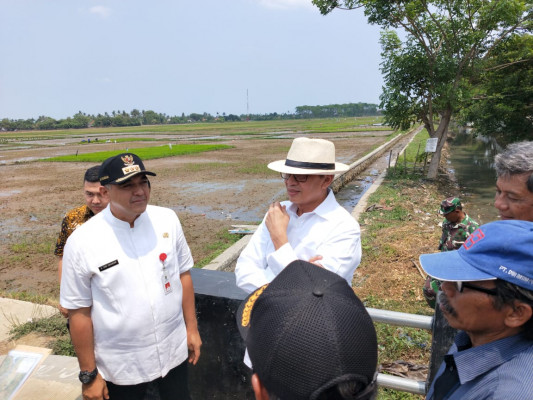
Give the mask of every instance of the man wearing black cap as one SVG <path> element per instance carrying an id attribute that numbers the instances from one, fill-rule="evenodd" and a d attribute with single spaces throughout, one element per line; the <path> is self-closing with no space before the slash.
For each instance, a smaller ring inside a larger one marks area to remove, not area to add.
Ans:
<path id="1" fill-rule="evenodd" d="M 533 398 L 533 301 L 533 223 L 524 221 L 497 221 L 482 226 L 469 236 L 458 251 L 420 255 L 420 262 L 425 271 L 434 278 L 442 281 L 441 290 L 438 295 L 439 306 L 450 326 L 459 330 L 454 342 L 438 371 L 427 394 L 427 400 L 478 400 L 491 399 L 520 400 Z"/>
<path id="2" fill-rule="evenodd" d="M 161 399 L 189 399 L 187 383 L 187 360 L 195 365 L 200 355 L 201 340 L 197 328 L 192 281 L 189 270 L 194 264 L 179 221 L 174 210 L 148 205 L 151 191 L 147 175 L 156 176 L 153 172 L 147 171 L 139 157 L 128 152 L 106 159 L 99 170 L 100 181 L 109 196 L 109 206 L 74 232 L 67 242 L 64 254 L 61 287 L 61 304 L 69 310 L 72 341 L 76 351 L 81 371 L 79 375 L 84 399 L 141 400 L 149 387 L 158 389 Z"/>
<path id="3" fill-rule="evenodd" d="M 364 306 L 344 279 L 333 273 L 304 261 L 297 260 L 288 265 L 274 280 L 253 292 L 241 305 L 237 314 L 237 324 L 248 349 L 253 366 L 252 386 L 257 400 L 281 399 L 286 400 L 363 400 L 374 399 L 376 392 L 377 342 L 375 330 L 371 319 Z"/>

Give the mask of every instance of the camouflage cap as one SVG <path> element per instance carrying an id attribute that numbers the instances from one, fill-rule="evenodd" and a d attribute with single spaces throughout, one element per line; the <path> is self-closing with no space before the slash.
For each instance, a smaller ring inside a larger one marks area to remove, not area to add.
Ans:
<path id="1" fill-rule="evenodd" d="M 443 215 L 447 214 L 453 211 L 458 207 L 462 208 L 462 205 L 460 199 L 456 197 L 449 197 L 441 202 L 439 213 Z"/>

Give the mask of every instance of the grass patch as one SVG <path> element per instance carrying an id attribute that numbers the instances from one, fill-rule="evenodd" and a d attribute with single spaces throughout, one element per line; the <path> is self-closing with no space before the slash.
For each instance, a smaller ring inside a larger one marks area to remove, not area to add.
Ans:
<path id="1" fill-rule="evenodd" d="M 190 163 L 184 164 L 179 167 L 180 171 L 187 172 L 198 172 L 215 170 L 219 170 L 225 168 L 233 168 L 233 164 L 228 163 L 216 162 L 208 162 L 204 163 Z"/>
<path id="2" fill-rule="evenodd" d="M 256 162 L 258 163 L 254 163 L 242 164 L 238 166 L 237 166 L 236 170 L 238 173 L 249 174 L 272 175 L 272 171 L 267 167 L 267 165 L 261 162 Z"/>
<path id="3" fill-rule="evenodd" d="M 425 153 L 426 140 L 429 139 L 429 135 L 426 129 L 422 129 L 410 143 L 402 155 L 397 158 L 395 167 L 391 168 L 388 172 L 388 176 L 399 175 L 419 175 L 424 173 L 423 168 L 428 164 L 431 159 L 431 153 Z"/>
<path id="4" fill-rule="evenodd" d="M 113 137 L 113 139 L 97 139 L 99 138 L 90 139 L 90 142 L 84 139 L 78 143 L 83 145 L 88 144 L 98 144 L 113 143 L 136 142 L 154 142 L 163 141 L 168 142 L 168 139 L 144 138 L 146 137 L 131 137 L 121 138 Z"/>
<path id="5" fill-rule="evenodd" d="M 17 255 L 21 255 L 24 257 L 28 254 L 49 254 L 54 251 L 55 245 L 55 241 L 48 240 L 41 242 L 37 242 L 29 241 L 25 241 L 18 243 L 11 244 L 10 247 L 11 251 Z"/>
<path id="6" fill-rule="evenodd" d="M 223 145 L 213 145 L 195 144 L 191 145 L 175 145 L 171 147 L 167 145 L 161 146 L 138 148 L 132 149 L 132 153 L 138 155 L 141 159 L 146 160 L 183 155 L 230 148 L 233 146 Z M 91 162 L 100 163 L 108 158 L 124 152 L 123 150 L 113 150 L 115 151 L 93 152 L 95 153 L 78 154 L 41 159 L 38 161 L 83 162 Z"/>
<path id="7" fill-rule="evenodd" d="M 407 327 L 396 326 L 380 323 L 376 323 L 375 325 L 378 336 L 379 363 L 381 364 L 392 359 L 397 360 L 401 360 L 407 357 L 412 357 L 413 353 L 419 354 L 418 362 L 423 363 L 430 356 L 431 338 L 431 333 L 425 330 Z"/>
<path id="8" fill-rule="evenodd" d="M 219 231 L 216 236 L 217 240 L 215 242 L 207 244 L 204 249 L 204 253 L 210 254 L 209 255 L 200 260 L 195 264 L 195 268 L 202 268 L 208 264 L 214 259 L 221 254 L 227 249 L 243 237 L 243 235 L 235 234 L 230 234 L 227 229 L 222 229 L 224 230 Z"/>
<path id="9" fill-rule="evenodd" d="M 66 325 L 66 319 L 58 313 L 46 318 L 36 319 L 13 327 L 10 332 L 12 339 L 16 340 L 30 333 L 36 333 L 45 336 L 53 337 L 52 350 L 54 355 L 75 356 L 74 348 L 71 343 L 69 334 Z"/>
<path id="10" fill-rule="evenodd" d="M 37 304 L 56 305 L 49 297 L 41 294 L 31 292 L 23 291 L 12 292 L 10 291 L 2 290 L 0 293 L 0 297 L 13 299 L 18 300 L 25 301 Z"/>

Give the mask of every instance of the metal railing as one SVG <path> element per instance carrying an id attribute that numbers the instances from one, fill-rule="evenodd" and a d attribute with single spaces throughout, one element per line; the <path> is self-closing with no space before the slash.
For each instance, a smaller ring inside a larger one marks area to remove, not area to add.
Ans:
<path id="1" fill-rule="evenodd" d="M 425 329 L 431 331 L 433 326 L 433 317 L 385 310 L 370 308 L 366 308 L 374 322 L 384 323 L 389 325 L 404 326 L 421 329 Z M 422 395 L 426 394 L 426 381 L 420 381 L 379 373 L 377 378 L 377 382 L 379 386 L 391 389 L 413 393 Z"/>

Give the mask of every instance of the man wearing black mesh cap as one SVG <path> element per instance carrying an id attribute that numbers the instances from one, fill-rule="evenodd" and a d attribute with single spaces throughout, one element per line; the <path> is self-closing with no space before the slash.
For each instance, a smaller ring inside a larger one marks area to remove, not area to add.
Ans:
<path id="1" fill-rule="evenodd" d="M 263 286 L 248 296 L 238 310 L 237 321 L 239 329 L 245 341 L 253 366 L 252 386 L 257 400 L 356 400 L 367 400 L 375 398 L 376 390 L 377 342 L 375 329 L 368 313 L 347 282 L 336 274 L 305 261 L 297 260 L 288 265 L 272 282 Z"/>

